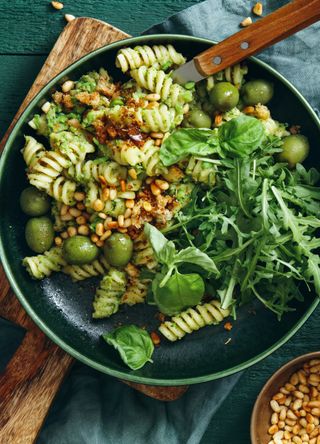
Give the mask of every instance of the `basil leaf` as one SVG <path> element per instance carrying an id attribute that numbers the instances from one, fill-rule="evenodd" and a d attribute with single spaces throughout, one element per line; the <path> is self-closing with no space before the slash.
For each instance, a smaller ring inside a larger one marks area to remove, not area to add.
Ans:
<path id="1" fill-rule="evenodd" d="M 237 157 L 247 157 L 255 150 L 260 147 L 265 137 L 265 131 L 261 122 L 256 118 L 244 115 L 242 115 L 223 124 L 219 129 L 219 138 L 222 149 Z"/>
<path id="2" fill-rule="evenodd" d="M 218 152 L 219 148 L 219 141 L 217 136 L 214 131 L 207 129 L 185 128 L 174 131 L 162 144 L 160 150 L 160 159 L 165 166 L 169 166 L 174 164 L 192 154 L 200 156 L 206 156 Z"/>
<path id="3" fill-rule="evenodd" d="M 204 294 L 205 288 L 204 282 L 201 276 L 195 273 L 189 274 L 181 274 L 176 271 L 168 280 L 164 286 L 160 288 L 160 283 L 164 277 L 161 273 L 157 275 L 152 284 L 152 288 L 154 295 L 154 299 L 158 307 L 161 312 L 170 316 L 178 313 L 188 307 L 196 305 L 200 302 Z"/>
<path id="4" fill-rule="evenodd" d="M 175 257 L 175 263 L 184 262 L 192 263 L 201 267 L 205 270 L 217 274 L 219 274 L 218 270 L 213 260 L 205 253 L 195 247 L 189 247 L 185 249 L 178 252 Z"/>
<path id="5" fill-rule="evenodd" d="M 150 243 L 156 255 L 161 251 L 168 242 L 166 238 L 157 228 L 152 225 L 148 223 L 147 222 L 144 226 L 144 232 Z"/>
<path id="6" fill-rule="evenodd" d="M 148 332 L 134 325 L 127 325 L 115 329 L 114 331 L 102 335 L 103 338 L 108 344 L 113 346 L 119 353 L 124 363 L 128 365 L 133 370 L 137 370 L 144 366 L 148 362 L 153 362 L 151 358 L 154 350 L 154 346 Z"/>

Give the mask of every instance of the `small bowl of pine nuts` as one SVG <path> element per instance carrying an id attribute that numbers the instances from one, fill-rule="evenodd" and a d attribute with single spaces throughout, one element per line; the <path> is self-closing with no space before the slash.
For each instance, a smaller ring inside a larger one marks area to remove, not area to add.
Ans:
<path id="1" fill-rule="evenodd" d="M 320 444 L 320 352 L 313 352 L 298 357 L 281 367 L 267 382 L 260 393 L 255 403 L 251 419 L 251 444 Z"/>

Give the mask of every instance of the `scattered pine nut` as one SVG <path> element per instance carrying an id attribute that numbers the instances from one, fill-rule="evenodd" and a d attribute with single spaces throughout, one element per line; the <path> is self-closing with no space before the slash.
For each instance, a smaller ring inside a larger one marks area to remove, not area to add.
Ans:
<path id="1" fill-rule="evenodd" d="M 154 345 L 156 345 L 156 346 L 160 344 L 160 339 L 159 335 L 155 332 L 151 332 L 150 335 L 151 338 Z"/>
<path id="2" fill-rule="evenodd" d="M 129 176 L 134 180 L 138 179 L 137 178 L 137 173 L 135 169 L 134 168 L 130 168 L 128 171 Z"/>
<path id="3" fill-rule="evenodd" d="M 72 237 L 76 235 L 77 234 L 77 230 L 76 227 L 71 226 L 67 228 L 67 230 L 69 237 Z"/>
<path id="4" fill-rule="evenodd" d="M 51 105 L 51 103 L 47 101 L 48 102 L 46 102 L 42 105 L 41 109 L 46 115 L 50 109 Z"/>
<path id="5" fill-rule="evenodd" d="M 63 9 L 64 6 L 63 3 L 56 1 L 52 1 L 51 4 L 52 5 L 54 9 L 59 10 Z"/>
<path id="6" fill-rule="evenodd" d="M 54 240 L 55 244 L 55 245 L 60 246 L 61 246 L 63 241 L 62 242 L 62 238 L 57 236 L 57 238 L 56 236 Z"/>
<path id="7" fill-rule="evenodd" d="M 94 201 L 92 206 L 95 211 L 100 212 L 104 209 L 104 205 L 102 201 L 99 199 L 98 199 Z"/>
<path id="8" fill-rule="evenodd" d="M 155 183 L 151 183 L 150 187 L 151 189 L 152 194 L 154 194 L 156 196 L 161 194 L 161 190 Z"/>
<path id="9" fill-rule="evenodd" d="M 64 16 L 66 21 L 69 22 L 73 21 L 76 17 L 73 15 L 69 14 L 65 14 L 65 16 Z"/>
<path id="10" fill-rule="evenodd" d="M 120 187 L 122 192 L 125 192 L 126 190 L 126 182 L 124 180 L 120 180 Z"/>
<path id="11" fill-rule="evenodd" d="M 258 2 L 253 6 L 252 11 L 253 13 L 258 16 L 262 16 L 263 10 L 263 6 L 261 2 Z"/>
<path id="12" fill-rule="evenodd" d="M 126 202 L 126 207 L 130 209 L 132 209 L 134 206 L 134 200 L 132 199 L 127 199 Z"/>
<path id="13" fill-rule="evenodd" d="M 252 24 L 252 20 L 251 17 L 247 17 L 241 22 L 241 26 L 243 27 L 247 27 Z"/>
<path id="14" fill-rule="evenodd" d="M 231 322 L 228 322 L 224 324 L 224 329 L 228 331 L 232 331 L 231 330 L 233 327 Z"/>
<path id="15" fill-rule="evenodd" d="M 63 89 L 61 90 L 65 93 L 69 92 L 74 86 L 74 82 L 72 80 L 68 80 L 64 82 L 61 88 Z"/>
<path id="16" fill-rule="evenodd" d="M 90 231 L 89 227 L 86 225 L 80 225 L 78 228 L 78 234 L 82 235 L 87 236 L 89 235 Z"/>

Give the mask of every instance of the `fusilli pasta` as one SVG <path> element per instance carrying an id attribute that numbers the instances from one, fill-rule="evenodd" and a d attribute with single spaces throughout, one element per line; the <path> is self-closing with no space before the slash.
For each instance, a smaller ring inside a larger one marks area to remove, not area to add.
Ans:
<path id="1" fill-rule="evenodd" d="M 117 312 L 119 308 L 120 300 L 125 291 L 126 287 L 126 278 L 125 273 L 116 269 L 111 268 L 108 273 L 108 274 L 104 276 L 96 292 L 95 298 L 93 304 L 94 310 L 92 316 L 97 319 L 108 317 Z"/>
<path id="2" fill-rule="evenodd" d="M 70 275 L 73 281 L 78 281 L 90 278 L 96 276 L 105 274 L 110 267 L 103 255 L 97 259 L 90 264 L 78 265 L 65 265 L 62 271 L 66 274 Z"/>
<path id="3" fill-rule="evenodd" d="M 27 166 L 31 169 L 33 168 L 33 167 L 45 153 L 45 147 L 40 143 L 36 141 L 33 137 L 29 136 L 25 136 L 25 144 L 23 149 L 21 150 L 23 155 L 24 160 Z"/>
<path id="4" fill-rule="evenodd" d="M 59 272 L 66 263 L 62 255 L 62 248 L 54 247 L 47 251 L 43 254 L 38 255 L 24 258 L 22 263 L 26 268 L 31 277 L 39 280 L 44 278 L 50 276 L 52 272 Z"/>
<path id="5" fill-rule="evenodd" d="M 220 322 L 230 314 L 229 310 L 222 309 L 220 302 L 216 300 L 212 300 L 211 302 L 197 305 L 195 308 L 190 308 L 173 317 L 170 321 L 166 321 L 160 325 L 159 330 L 168 340 L 173 342 L 184 337 L 185 335 L 211 324 L 217 324 Z"/>
<path id="6" fill-rule="evenodd" d="M 194 181 L 204 183 L 210 186 L 214 185 L 216 180 L 215 178 L 216 174 L 215 165 L 212 163 L 206 161 L 200 160 L 192 156 L 189 161 L 186 169 L 186 173 L 192 177 Z"/>

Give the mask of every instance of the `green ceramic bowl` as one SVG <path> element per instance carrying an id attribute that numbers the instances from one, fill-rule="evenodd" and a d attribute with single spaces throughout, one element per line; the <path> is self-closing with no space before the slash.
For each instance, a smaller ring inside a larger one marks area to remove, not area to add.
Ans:
<path id="1" fill-rule="evenodd" d="M 128 380 L 146 384 L 165 385 L 193 384 L 220 378 L 242 370 L 264 358 L 278 348 L 298 330 L 317 306 L 319 300 L 312 294 L 306 295 L 305 301 L 296 304 L 296 310 L 284 316 L 282 321 L 278 322 L 275 316 L 260 305 L 242 308 L 231 332 L 227 332 L 222 326 L 211 326 L 197 332 L 176 343 L 169 343 L 163 339 L 160 346 L 154 351 L 154 364 L 148 364 L 139 371 L 132 371 L 123 364 L 116 351 L 101 340 L 100 335 L 110 330 L 119 322 L 146 325 L 149 330 L 155 330 L 158 324 L 154 317 L 155 309 L 149 305 L 125 308 L 110 319 L 98 321 L 91 320 L 91 305 L 96 283 L 95 279 L 74 284 L 66 275 L 58 273 L 40 282 L 31 280 L 21 264 L 22 257 L 30 254 L 24 239 L 24 228 L 26 220 L 19 207 L 19 195 L 27 183 L 24 171 L 24 164 L 20 151 L 24 143 L 23 134 L 33 134 L 27 123 L 58 82 L 65 76 L 76 79 L 83 73 L 104 66 L 117 78 L 121 79 L 122 75 L 114 67 L 115 55 L 118 49 L 125 45 L 171 42 L 189 58 L 211 46 L 213 42 L 195 37 L 175 35 L 156 35 L 146 37 L 138 37 L 115 43 L 95 51 L 78 61 L 50 82 L 34 99 L 23 113 L 8 139 L 0 164 L 0 250 L 3 266 L 15 293 L 26 310 L 35 322 L 52 340 L 77 359 L 105 373 Z M 250 77 L 260 77 L 272 80 L 275 86 L 275 96 L 271 106 L 274 117 L 284 122 L 302 125 L 303 131 L 309 138 L 313 149 L 308 159 L 309 165 L 320 166 L 320 157 L 316 149 L 320 134 L 320 123 L 310 106 L 297 90 L 282 76 L 264 63 L 252 58 L 249 62 Z"/>

